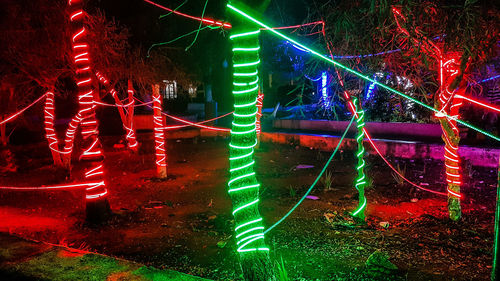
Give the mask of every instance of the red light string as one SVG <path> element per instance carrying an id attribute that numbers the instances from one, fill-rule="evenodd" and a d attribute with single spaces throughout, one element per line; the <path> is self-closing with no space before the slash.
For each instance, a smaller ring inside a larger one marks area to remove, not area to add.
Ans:
<path id="1" fill-rule="evenodd" d="M 159 177 L 166 177 L 166 166 L 167 168 L 166 160 L 165 143 L 165 139 L 163 127 L 164 122 L 163 118 L 161 114 L 162 106 L 161 107 L 162 102 L 159 91 L 159 85 L 157 84 L 153 86 L 153 93 L 152 98 L 154 102 L 153 104 L 154 132 L 155 139 L 156 161 L 157 171 Z"/>
<path id="2" fill-rule="evenodd" d="M 0 125 L 1 125 L 10 121 L 14 119 L 24 112 L 25 111 L 36 104 L 44 98 L 47 94 L 46 92 L 45 94 L 41 96 L 30 104 L 22 109 L 11 115 L 5 119 L 1 121 L 0 120 Z"/>
<path id="3" fill-rule="evenodd" d="M 217 120 L 230 115 L 234 113 L 235 112 L 231 112 L 224 114 L 220 116 L 216 117 L 210 119 L 195 123 L 197 125 L 198 125 L 210 122 L 216 120 Z M 191 125 L 187 124 L 189 125 L 180 125 L 166 126 L 161 129 L 167 130 L 172 129 L 183 128 L 192 126 L 196 126 L 195 125 Z"/>
<path id="4" fill-rule="evenodd" d="M 199 21 L 207 25 L 212 26 L 217 26 L 229 29 L 232 27 L 230 23 L 214 20 L 206 18 L 202 18 L 189 15 L 166 7 L 158 4 L 149 0 L 142 0 L 148 3 L 157 7 L 175 14 L 181 16 L 195 20 Z"/>
<path id="5" fill-rule="evenodd" d="M 23 191 L 44 190 L 60 190 L 73 189 L 86 188 L 98 186 L 105 186 L 104 181 L 100 181 L 102 182 L 95 182 L 81 183 L 71 184 L 55 185 L 51 186 L 31 187 L 18 187 L 4 186 L 0 186 L 0 190 L 12 190 Z"/>
<path id="6" fill-rule="evenodd" d="M 479 101 L 463 95 L 458 94 L 454 95 L 458 98 L 461 98 L 468 101 L 480 106 L 486 109 L 489 109 L 500 113 L 500 108 L 494 106 L 490 104 Z"/>
<path id="7" fill-rule="evenodd" d="M 102 198 L 108 194 L 104 180 L 103 160 L 104 158 L 98 136 L 98 124 L 95 116 L 93 91 L 91 86 L 92 82 L 92 74 L 90 62 L 89 46 L 86 41 L 87 30 L 83 25 L 84 14 L 83 9 L 83 0 L 69 0 L 68 3 L 70 11 L 70 22 L 72 22 L 72 46 L 74 53 L 73 60 L 76 70 L 77 85 L 79 94 L 78 99 L 80 110 L 78 114 L 72 119 L 66 135 L 73 139 L 79 121 L 81 128 L 81 132 L 83 140 L 82 146 L 83 150 L 79 160 L 86 162 L 85 180 L 98 183 L 86 187 L 86 200 L 94 200 Z M 69 144 L 66 143 L 65 151 Z"/>
<path id="8" fill-rule="evenodd" d="M 325 25 L 324 21 L 314 21 L 316 22 L 312 22 L 303 24 L 287 26 L 279 27 L 273 27 L 272 29 L 278 30 L 287 29 L 297 29 L 305 26 L 316 25 L 322 25 L 322 29 L 324 29 L 324 25 Z M 266 30 L 268 29 L 262 28 L 259 29 L 262 30 Z M 319 32 L 322 33 L 322 31 Z M 309 35 L 311 35 L 310 33 Z"/>
<path id="9" fill-rule="evenodd" d="M 233 112 L 208 120 L 196 123 L 171 115 L 168 114 L 162 111 L 160 112 L 165 116 L 175 120 L 189 125 L 181 126 L 171 126 L 163 127 L 161 128 L 168 129 L 182 128 L 184 127 L 193 126 L 201 128 L 203 128 L 216 131 L 230 131 L 230 129 L 226 128 L 210 126 L 202 125 L 201 124 L 209 122 L 229 115 L 233 113 Z M 134 98 L 138 101 L 142 102 L 142 101 L 136 98 Z"/>
<path id="10" fill-rule="evenodd" d="M 258 93 L 256 106 L 258 110 L 256 116 L 256 131 L 258 137 L 261 133 L 261 123 L 262 111 L 264 95 L 263 92 L 262 94 L 259 88 L 259 93 Z"/>

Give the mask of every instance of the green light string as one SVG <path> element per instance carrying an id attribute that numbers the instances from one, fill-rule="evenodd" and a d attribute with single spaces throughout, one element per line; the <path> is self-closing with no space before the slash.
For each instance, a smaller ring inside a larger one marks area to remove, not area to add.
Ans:
<path id="1" fill-rule="evenodd" d="M 354 115 L 347 127 L 339 141 L 336 147 L 328 160 L 325 164 L 322 170 L 309 188 L 299 201 L 286 213 L 283 217 L 270 227 L 264 231 L 264 235 L 265 234 L 277 226 L 289 216 L 306 198 L 310 193 L 313 189 L 324 173 L 336 154 L 355 118 Z"/>
<path id="2" fill-rule="evenodd" d="M 339 63 L 304 45 L 290 38 L 276 30 L 261 22 L 244 12 L 230 4 L 227 4 L 227 7 L 236 12 L 247 19 L 268 30 L 280 37 L 287 40 L 292 43 L 302 48 L 307 50 L 311 53 L 336 66 L 361 78 L 367 81 L 369 81 L 385 89 L 398 95 L 411 100 L 417 104 L 421 105 L 427 109 L 435 112 L 447 117 L 447 118 L 455 120 L 460 124 L 483 134 L 497 141 L 500 141 L 500 137 L 494 135 L 488 132 L 474 126 L 466 122 L 443 113 L 438 110 L 418 100 L 390 87 L 363 74 Z"/>
<path id="3" fill-rule="evenodd" d="M 254 168 L 255 162 L 253 158 L 254 148 L 257 144 L 256 127 L 258 79 L 259 52 L 260 48 L 258 36 L 260 30 L 247 30 L 229 36 L 233 43 L 233 82 L 234 110 L 231 132 L 231 140 L 229 146 L 230 160 L 230 179 L 228 183 L 228 191 L 233 203 L 233 214 L 235 221 L 235 227 L 237 250 L 240 254 L 261 251 L 270 251 L 264 242 L 263 221 L 258 209 L 260 184 L 257 180 Z"/>
<path id="4" fill-rule="evenodd" d="M 194 33 L 196 33 L 208 28 L 212 29 L 216 29 L 221 27 L 217 27 L 205 26 L 206 27 L 199 28 L 197 29 L 180 36 L 176 38 L 166 42 L 156 43 L 151 45 L 147 52 L 147 57 L 150 57 L 150 52 L 154 47 L 166 45 L 172 43 L 190 35 Z"/>
<path id="5" fill-rule="evenodd" d="M 494 234 L 494 238 L 493 261 L 491 277 L 491 280 L 497 280 L 499 273 L 498 274 L 499 269 L 498 266 L 499 250 L 500 228 L 500 172 L 500 160 L 499 160 L 497 184 L 496 210 L 495 211 Z"/>
<path id="6" fill-rule="evenodd" d="M 189 46 L 188 45 L 185 49 L 186 52 L 188 50 L 193 46 L 197 39 L 203 23 L 203 20 L 206 9 L 208 2 L 208 0 L 206 0 L 202 13 L 201 17 L 201 21 L 199 23 L 198 31 L 196 33 L 195 37 Z"/>
<path id="7" fill-rule="evenodd" d="M 189 1 L 187 0 L 184 1 L 184 2 L 168 13 L 164 15 L 159 16 L 159 19 L 161 19 L 168 16 L 179 9 L 185 4 Z"/>
<path id="8" fill-rule="evenodd" d="M 355 181 L 355 187 L 358 191 L 359 197 L 359 204 L 357 209 L 352 212 L 352 216 L 353 216 L 359 219 L 364 220 L 365 216 L 364 212 L 366 208 L 367 200 L 364 194 L 364 190 L 366 183 L 366 177 L 364 171 L 365 163 L 364 158 L 365 150 L 363 144 L 365 134 L 363 130 L 365 126 L 364 115 L 365 113 L 360 104 L 358 98 L 353 98 L 353 101 L 357 115 L 356 121 L 357 123 L 357 129 L 358 131 L 356 139 L 358 147 L 356 155 L 358 162 L 356 167 L 357 173 L 357 177 Z"/>

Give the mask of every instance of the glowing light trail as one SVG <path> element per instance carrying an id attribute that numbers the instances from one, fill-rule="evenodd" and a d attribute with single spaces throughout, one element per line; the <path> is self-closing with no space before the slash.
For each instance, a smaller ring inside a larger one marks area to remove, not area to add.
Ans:
<path id="1" fill-rule="evenodd" d="M 1 125 L 10 121 L 14 119 L 24 112 L 25 111 L 36 104 L 44 98 L 47 94 L 46 92 L 45 94 L 41 96 L 30 104 L 22 109 L 11 115 L 5 119 L 1 121 L 0 120 L 0 125 Z"/>
<path id="2" fill-rule="evenodd" d="M 339 141 L 336 147 L 330 157 L 325 164 L 322 170 L 318 175 L 314 181 L 306 192 L 298 202 L 280 219 L 275 223 L 264 231 L 264 235 L 265 234 L 277 226 L 289 216 L 306 198 L 310 193 L 313 189 L 322 176 L 333 159 L 335 155 L 340 147 L 345 137 L 355 118 L 354 115 L 347 127 Z"/>
<path id="3" fill-rule="evenodd" d="M 104 181 L 100 181 L 102 182 L 93 182 L 83 183 L 71 184 L 55 185 L 51 186 L 31 187 L 18 187 L 4 186 L 0 186 L 0 190 L 12 190 L 23 191 L 44 190 L 54 190 L 71 189 L 75 189 L 92 187 L 94 188 L 97 186 L 105 186 Z"/>
<path id="4" fill-rule="evenodd" d="M 480 106 L 484 107 L 484 108 L 492 110 L 500 113 L 500 108 L 494 106 L 477 100 L 473 99 L 469 97 L 457 94 L 456 96 L 460 98 L 464 99 Z"/>

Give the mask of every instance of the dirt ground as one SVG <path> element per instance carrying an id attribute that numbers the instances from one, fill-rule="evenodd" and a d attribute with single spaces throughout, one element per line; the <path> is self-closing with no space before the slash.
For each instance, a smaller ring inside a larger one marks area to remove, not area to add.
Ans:
<path id="1" fill-rule="evenodd" d="M 324 179 L 311 194 L 318 198 L 308 199 L 287 219 L 267 234 L 267 240 L 273 251 L 272 259 L 283 263 L 291 280 L 488 280 L 492 261 L 494 207 L 497 181 L 496 170 L 464 165 L 463 219 L 456 223 L 447 219 L 446 198 L 417 190 L 406 184 L 398 184 L 388 167 L 377 157 L 367 156 L 367 174 L 373 183 L 367 190 L 368 206 L 366 224 L 354 224 L 347 214 L 357 206 L 357 193 L 353 186 L 355 160 L 352 151 L 344 151 L 338 154 L 328 169 L 332 182 L 330 188 Z M 64 191 L 0 191 L 0 231 L 23 237 L 80 248 L 216 280 L 241 280 L 232 232 L 231 203 L 226 193 L 228 174 L 227 139 L 200 138 L 167 141 L 169 179 L 165 181 L 155 179 L 153 144 L 150 134 L 138 134 L 142 145 L 139 155 L 132 155 L 123 148 L 114 146 L 120 138 L 104 137 L 109 200 L 114 216 L 103 226 L 89 226 L 84 221 L 84 195 L 82 190 Z M 285 214 L 299 199 L 313 181 L 331 153 L 289 145 L 276 145 L 263 143 L 256 154 L 258 179 L 262 182 L 261 211 L 267 225 L 271 225 Z M 18 172 L 6 172 L 0 176 L 0 186 L 37 186 L 63 183 L 62 174 L 54 170 L 47 145 L 41 144 L 11 147 L 18 168 Z M 445 191 L 445 184 L 443 163 L 435 160 L 417 160 L 389 159 L 405 171 L 406 176 L 435 190 Z M 375 272 L 365 264 L 367 258 L 376 251 L 386 253 L 398 270 L 381 268 Z M 80 177 L 77 164 L 71 180 L 77 182 Z M 311 165 L 315 167 L 297 169 L 297 165 Z"/>

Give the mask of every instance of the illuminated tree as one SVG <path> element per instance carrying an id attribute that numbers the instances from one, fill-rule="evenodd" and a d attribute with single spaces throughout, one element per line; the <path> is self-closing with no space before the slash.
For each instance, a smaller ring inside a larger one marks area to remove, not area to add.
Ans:
<path id="1" fill-rule="evenodd" d="M 269 248 L 265 242 L 263 221 L 258 208 L 260 184 L 258 183 L 254 169 L 254 149 L 257 144 L 256 127 L 258 92 L 259 85 L 258 68 L 260 62 L 259 55 L 260 46 L 259 41 L 259 27 L 251 24 L 231 14 L 231 22 L 233 26 L 229 37 L 233 45 L 233 76 L 234 118 L 231 130 L 231 140 L 229 145 L 230 179 L 228 183 L 229 188 L 228 192 L 233 203 L 233 214 L 235 221 L 236 244 L 241 266 L 245 280 L 275 280 L 269 256 Z M 236 6 L 251 6 L 253 11 L 261 16 L 270 1 L 233 1 Z"/>

